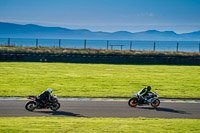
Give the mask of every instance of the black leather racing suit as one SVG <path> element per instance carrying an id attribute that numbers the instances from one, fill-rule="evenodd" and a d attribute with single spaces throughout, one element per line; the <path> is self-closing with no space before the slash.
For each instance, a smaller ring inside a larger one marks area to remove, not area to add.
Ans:
<path id="1" fill-rule="evenodd" d="M 50 100 L 51 96 L 49 92 L 48 91 L 44 91 L 44 92 L 39 95 L 38 94 L 37 101 L 40 102 L 42 105 L 43 107 L 45 103 Z"/>

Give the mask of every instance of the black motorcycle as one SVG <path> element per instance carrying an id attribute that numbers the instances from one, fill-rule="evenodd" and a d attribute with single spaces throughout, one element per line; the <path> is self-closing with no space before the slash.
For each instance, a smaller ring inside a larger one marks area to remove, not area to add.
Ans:
<path id="1" fill-rule="evenodd" d="M 25 106 L 25 109 L 29 111 L 34 111 L 36 109 L 49 109 L 49 108 L 53 111 L 57 111 L 60 107 L 60 102 L 59 104 L 58 99 L 56 95 L 52 96 L 51 95 L 51 100 L 45 103 L 44 105 L 42 104 L 38 101 L 36 96 L 28 96 L 27 100 L 28 99 L 32 100 L 28 102 L 27 102 Z"/>
<path id="2" fill-rule="evenodd" d="M 137 97 L 133 97 L 128 101 L 128 105 L 131 107 L 136 107 L 138 105 L 146 105 L 144 104 L 149 105 L 150 103 L 152 107 L 156 108 L 160 105 L 160 101 L 158 97 L 158 95 L 155 91 L 154 93 L 150 92 L 148 96 L 146 96 L 146 101 L 145 99 L 141 101 L 140 99 L 139 101 L 139 95 L 135 93 L 131 93 L 135 96 Z"/>

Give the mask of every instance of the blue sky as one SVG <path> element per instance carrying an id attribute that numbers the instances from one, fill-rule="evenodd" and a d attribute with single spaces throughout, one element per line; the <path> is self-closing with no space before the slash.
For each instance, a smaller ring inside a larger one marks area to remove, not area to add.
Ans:
<path id="1" fill-rule="evenodd" d="M 57 26 L 72 29 L 88 29 L 92 31 L 104 31 L 108 32 L 123 31 L 137 32 L 147 30 L 174 31 L 177 33 L 184 33 L 189 32 L 196 31 L 200 30 L 200 0 L 0 0 L 0 22 L 9 22 L 23 24 L 36 24 L 46 26 Z"/>

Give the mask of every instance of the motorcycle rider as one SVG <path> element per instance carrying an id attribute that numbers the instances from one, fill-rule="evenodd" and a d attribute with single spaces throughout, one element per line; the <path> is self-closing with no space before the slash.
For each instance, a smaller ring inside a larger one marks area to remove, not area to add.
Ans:
<path id="1" fill-rule="evenodd" d="M 42 92 L 41 94 L 37 96 L 37 101 L 42 105 L 40 106 L 45 107 L 45 103 L 48 101 L 51 101 L 51 97 L 52 89 L 50 88 L 48 88 L 47 91 Z"/>
<path id="2" fill-rule="evenodd" d="M 147 96 L 151 90 L 151 86 L 146 86 L 148 87 L 144 88 L 138 92 L 139 99 L 139 103 L 142 103 L 143 101 L 146 102 L 147 98 Z"/>

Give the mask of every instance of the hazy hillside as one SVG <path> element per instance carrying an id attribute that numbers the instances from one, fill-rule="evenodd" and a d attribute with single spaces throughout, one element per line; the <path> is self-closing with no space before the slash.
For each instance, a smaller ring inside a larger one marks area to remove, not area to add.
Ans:
<path id="1" fill-rule="evenodd" d="M 127 31 L 120 31 L 111 33 L 107 32 L 93 32 L 86 29 L 82 29 L 74 30 L 58 27 L 47 27 L 30 24 L 24 25 L 0 22 L 0 37 L 3 38 L 8 38 L 6 37 L 15 38 L 50 38 L 71 39 L 103 39 L 108 40 L 112 39 L 119 40 L 153 40 L 160 41 L 158 40 L 168 41 L 166 40 L 173 41 L 187 41 L 185 40 L 192 41 L 199 41 L 200 39 L 200 31 L 192 32 L 191 33 L 177 34 L 175 32 L 171 31 L 163 31 L 163 32 L 155 30 L 148 30 L 148 31 L 132 33 Z"/>

